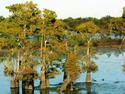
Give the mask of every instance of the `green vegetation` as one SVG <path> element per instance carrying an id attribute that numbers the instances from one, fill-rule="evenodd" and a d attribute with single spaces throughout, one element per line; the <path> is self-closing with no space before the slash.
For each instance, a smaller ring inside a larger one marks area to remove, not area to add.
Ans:
<path id="1" fill-rule="evenodd" d="M 123 8 L 123 15 L 120 17 L 113 17 L 107 16 L 100 19 L 92 18 L 91 17 L 87 18 L 77 18 L 57 19 L 57 16 L 55 12 L 47 9 L 41 11 L 37 6 L 37 5 L 32 2 L 28 2 L 21 4 L 15 4 L 5 7 L 10 11 L 11 15 L 5 18 L 0 15 L 0 52 L 5 54 L 1 54 L 0 61 L 2 61 L 7 57 L 8 62 L 5 66 L 5 74 L 11 76 L 11 88 L 19 87 L 19 80 L 22 80 L 22 84 L 24 89 L 34 89 L 33 83 L 35 78 L 40 80 L 40 84 L 39 89 L 46 89 L 49 85 L 49 79 L 54 77 L 64 71 L 64 81 L 58 89 L 60 92 L 65 91 L 69 86 L 72 90 L 72 85 L 82 72 L 86 72 L 86 82 L 91 83 L 91 72 L 95 72 L 99 69 L 95 62 L 90 59 L 95 55 L 96 51 L 94 48 L 100 46 L 109 46 L 109 44 L 117 45 L 117 41 L 120 42 L 121 46 L 124 41 L 125 33 L 125 8 Z M 38 75 L 37 70 L 37 66 L 41 67 L 40 75 Z M 83 49 L 87 50 L 84 53 Z"/>

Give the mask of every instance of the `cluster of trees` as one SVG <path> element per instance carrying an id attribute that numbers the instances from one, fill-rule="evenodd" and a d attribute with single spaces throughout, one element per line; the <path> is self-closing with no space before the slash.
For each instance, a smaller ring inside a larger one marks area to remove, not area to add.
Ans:
<path id="1" fill-rule="evenodd" d="M 28 2 L 20 4 L 15 4 L 5 7 L 10 11 L 11 15 L 5 18 L 2 16 L 0 16 L 0 47 L 1 53 L 7 52 L 7 59 L 8 61 L 5 67 L 5 71 L 6 75 L 11 75 L 11 88 L 19 87 L 19 80 L 22 80 L 22 84 L 24 89 L 34 89 L 33 83 L 35 78 L 40 80 L 40 89 L 46 89 L 49 85 L 49 79 L 54 77 L 59 74 L 63 71 L 64 73 L 64 79 L 62 85 L 57 89 L 61 92 L 65 90 L 68 86 L 72 86 L 73 82 L 77 79 L 82 72 L 86 72 L 86 82 L 91 82 L 91 72 L 97 71 L 98 67 L 91 59 L 96 53 L 93 48 L 94 46 L 94 42 L 100 41 L 100 42 L 104 39 L 110 39 L 114 36 L 118 36 L 122 40 L 124 39 L 125 31 L 125 8 L 122 17 L 113 17 L 107 16 L 100 19 L 92 18 L 78 18 L 74 19 L 70 18 L 64 19 L 57 19 L 57 16 L 55 12 L 47 9 L 40 10 L 37 5 L 32 2 Z M 41 67 L 41 72 L 39 76 L 36 69 L 37 65 Z"/>
<path id="2" fill-rule="evenodd" d="M 63 19 L 64 22 L 68 25 L 69 29 L 70 30 L 72 31 L 76 30 L 76 26 L 78 26 L 78 25 L 83 23 L 86 22 L 91 21 L 95 23 L 93 24 L 96 24 L 101 30 L 102 35 L 104 38 L 104 40 L 110 40 L 114 37 L 113 36 L 115 37 L 116 40 L 116 38 L 120 40 L 121 39 L 123 39 L 125 31 L 125 8 L 123 8 L 123 13 L 121 17 L 112 17 L 108 15 L 99 19 L 90 17 L 86 18 L 72 18 L 70 17 L 66 19 Z"/>

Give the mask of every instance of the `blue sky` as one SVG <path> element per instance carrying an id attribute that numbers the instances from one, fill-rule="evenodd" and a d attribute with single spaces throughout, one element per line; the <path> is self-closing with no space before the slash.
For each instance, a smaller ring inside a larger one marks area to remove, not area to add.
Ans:
<path id="1" fill-rule="evenodd" d="M 125 0 L 33 0 L 35 4 L 36 3 L 37 3 L 39 8 L 41 9 L 46 8 L 52 10 L 56 12 L 58 16 L 58 18 L 62 18 L 73 17 L 73 18 L 80 17 L 94 17 L 99 18 L 107 15 L 116 16 L 121 16 L 122 14 L 122 9 L 124 5 L 125 7 Z M 9 15 L 9 13 L 5 8 L 5 6 L 10 5 L 16 3 L 20 3 L 25 2 L 30 0 L 0 0 L 0 15 L 7 16 Z"/>

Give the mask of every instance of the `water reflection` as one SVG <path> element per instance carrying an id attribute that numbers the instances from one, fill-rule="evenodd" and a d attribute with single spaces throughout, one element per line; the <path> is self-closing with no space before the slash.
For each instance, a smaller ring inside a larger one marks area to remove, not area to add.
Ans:
<path id="1" fill-rule="evenodd" d="M 40 90 L 40 94 L 50 94 L 49 91 L 49 89 L 42 89 L 44 90 Z"/>
<path id="2" fill-rule="evenodd" d="M 28 90 L 22 89 L 22 94 L 34 94 L 34 90 Z"/>
<path id="3" fill-rule="evenodd" d="M 96 57 L 93 58 L 98 66 L 99 67 L 99 71 L 95 72 L 97 73 L 92 74 L 92 78 L 94 82 L 95 83 L 82 83 L 86 80 L 84 79 L 85 75 L 83 74 L 81 74 L 81 75 L 77 81 L 78 82 L 74 85 L 79 89 L 74 91 L 68 90 L 62 93 L 63 94 L 125 94 L 125 76 L 122 71 L 122 66 L 124 63 L 125 59 L 125 55 L 124 50 L 120 51 L 116 49 L 98 49 L 98 54 L 97 52 Z M 18 85 L 21 87 L 15 89 L 10 89 L 10 85 L 11 78 L 9 77 L 7 77 L 3 74 L 4 68 L 3 66 L 7 64 L 4 63 L 2 64 L 0 64 L 0 94 L 59 94 L 59 92 L 57 90 L 57 86 L 54 86 L 50 88 L 43 90 L 39 90 L 39 88 L 35 88 L 31 90 L 27 90 L 23 88 L 22 89 L 22 84 Z M 53 84 L 55 81 L 56 85 L 58 81 L 56 80 L 60 80 L 62 76 L 61 74 L 61 76 L 54 79 L 50 81 L 50 84 Z M 7 75 L 12 73 L 14 71 L 12 70 L 11 69 L 10 73 L 6 73 Z M 36 82 L 34 82 L 33 87 L 34 87 Z M 7 69 L 7 66 L 5 66 L 5 69 Z M 5 88 L 1 88 L 4 87 L 1 85 L 4 85 Z M 81 83 L 78 83 L 79 82 Z"/>
<path id="4" fill-rule="evenodd" d="M 122 82 L 118 83 L 108 83 L 110 84 L 106 83 L 101 84 L 99 83 L 77 83 L 77 87 L 79 87 L 79 89 L 77 90 L 72 91 L 70 90 L 69 89 L 62 93 L 60 93 L 56 90 L 58 89 L 54 87 L 53 88 L 49 88 L 44 90 L 28 90 L 22 89 L 22 93 L 20 91 L 19 93 L 19 88 L 13 89 L 11 89 L 11 94 L 120 94 L 124 94 L 125 92 L 124 90 L 125 86 L 124 87 L 125 82 Z M 4 93 L 7 94 L 9 93 Z"/>
<path id="5" fill-rule="evenodd" d="M 19 88 L 11 89 L 9 90 L 11 90 L 11 94 L 98 94 L 95 92 L 96 91 L 92 89 L 92 83 L 79 83 L 80 85 L 79 84 L 79 89 L 73 91 L 69 89 L 62 93 L 60 93 L 58 92 L 56 87 L 49 88 L 41 90 L 33 90 L 35 89 L 31 90 L 27 90 L 23 88 L 22 89 L 21 88 L 22 92 L 23 93 L 19 92 Z M 36 91 L 41 91 L 39 92 L 34 92 Z"/>
<path id="6" fill-rule="evenodd" d="M 89 83 L 86 83 L 86 88 L 87 94 L 91 94 L 91 83 L 87 82 Z"/>
<path id="7" fill-rule="evenodd" d="M 11 89 L 11 94 L 21 94 L 19 92 L 19 88 L 13 88 L 15 89 Z"/>

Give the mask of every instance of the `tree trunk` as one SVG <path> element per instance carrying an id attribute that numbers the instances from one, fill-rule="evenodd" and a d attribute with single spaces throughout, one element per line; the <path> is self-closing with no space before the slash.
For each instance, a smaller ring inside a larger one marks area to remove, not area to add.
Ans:
<path id="1" fill-rule="evenodd" d="M 22 94 L 34 94 L 34 89 L 28 89 L 22 88 Z"/>
<path id="2" fill-rule="evenodd" d="M 49 84 L 49 81 L 46 76 L 46 55 L 47 54 L 43 55 L 43 45 L 46 49 L 46 44 L 47 40 L 45 41 L 44 42 L 44 46 L 43 44 L 43 40 L 41 40 L 41 56 L 42 60 L 41 69 L 41 76 L 40 81 L 41 79 L 40 84 L 40 89 L 46 89 Z"/>
<path id="3" fill-rule="evenodd" d="M 72 81 L 69 86 L 70 86 L 70 90 L 73 91 L 74 90 L 73 83 Z"/>
<path id="4" fill-rule="evenodd" d="M 89 68 L 90 64 L 91 66 L 91 62 L 90 58 L 91 60 L 90 51 L 90 44 L 91 40 L 88 40 L 87 49 L 87 54 L 88 58 L 86 62 L 86 63 L 88 67 Z M 89 69 L 87 69 L 86 76 L 86 82 L 91 82 L 91 72 L 89 72 Z"/>
<path id="5" fill-rule="evenodd" d="M 41 78 L 40 89 L 45 89 L 47 86 L 47 82 L 45 70 L 45 64 L 42 64 L 41 67 Z"/>
<path id="6" fill-rule="evenodd" d="M 11 86 L 9 87 L 14 88 L 18 88 L 19 86 L 19 81 L 14 78 L 16 77 L 12 76 L 11 77 Z"/>
<path id="7" fill-rule="evenodd" d="M 88 40 L 87 47 L 87 55 L 90 56 L 90 44 L 91 40 Z"/>
<path id="8" fill-rule="evenodd" d="M 49 79 L 46 78 L 46 87 L 50 86 L 49 85 Z"/>
<path id="9" fill-rule="evenodd" d="M 88 72 L 86 74 L 86 82 L 91 82 L 91 74 L 92 73 Z"/>
<path id="10" fill-rule="evenodd" d="M 11 87 L 10 85 L 11 88 L 15 88 L 15 80 L 14 76 L 11 76 Z"/>
<path id="11" fill-rule="evenodd" d="M 66 78 L 67 80 L 67 75 L 65 71 L 64 69 L 64 71 L 63 82 Z"/>
<path id="12" fill-rule="evenodd" d="M 61 92 L 65 91 L 70 82 L 70 78 L 69 80 L 68 78 L 64 80 L 63 83 L 59 89 L 60 93 Z"/>
<path id="13" fill-rule="evenodd" d="M 34 88 L 34 81 L 32 80 L 27 80 L 29 81 L 26 80 L 24 81 L 22 81 L 23 88 L 27 90 L 33 90 Z"/>
<path id="14" fill-rule="evenodd" d="M 68 45 L 66 40 L 65 47 L 65 54 L 66 52 L 65 56 L 66 54 L 66 60 L 68 56 Z M 63 80 L 64 82 L 67 78 L 67 74 L 64 68 L 64 73 Z"/>
<path id="15" fill-rule="evenodd" d="M 41 74 L 41 80 L 40 84 L 41 82 L 40 87 L 42 89 L 46 89 L 49 85 L 49 79 L 47 79 L 46 74 L 47 73 L 43 72 Z"/>
<path id="16" fill-rule="evenodd" d="M 17 58 L 17 62 L 16 71 L 19 71 L 19 68 L 21 64 L 20 55 L 20 51 L 18 49 Z"/>
<path id="17" fill-rule="evenodd" d="M 19 80 L 15 80 L 15 87 L 18 88 L 19 88 Z"/>

